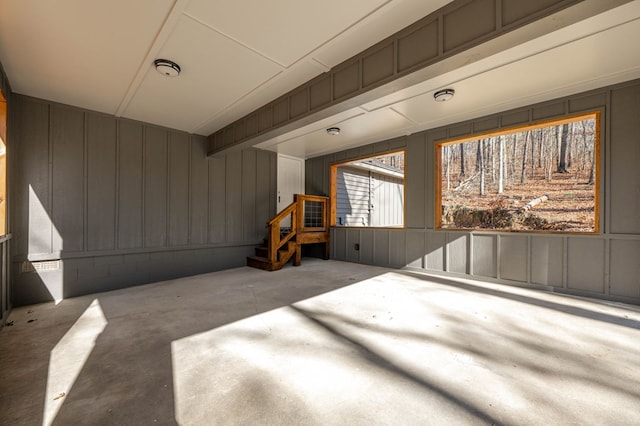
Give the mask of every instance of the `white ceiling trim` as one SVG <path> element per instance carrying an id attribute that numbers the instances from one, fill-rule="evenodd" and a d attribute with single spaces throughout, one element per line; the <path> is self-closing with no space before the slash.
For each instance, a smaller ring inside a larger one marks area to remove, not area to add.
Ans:
<path id="1" fill-rule="evenodd" d="M 131 101 L 135 95 L 147 74 L 149 68 L 155 59 L 157 59 L 157 55 L 171 35 L 175 29 L 184 11 L 187 7 L 190 0 L 177 0 L 168 15 L 161 27 L 161 28 L 140 65 L 135 75 L 115 113 L 116 116 L 123 116 Z"/>
<path id="2" fill-rule="evenodd" d="M 209 116 L 202 120 L 198 123 L 190 128 L 189 133 L 197 133 L 201 129 L 211 122 L 215 117 L 219 116 L 232 109 L 233 107 L 242 103 L 249 99 L 257 92 L 279 78 L 283 76 L 283 71 L 281 71 L 276 74 L 272 76 L 262 83 L 248 92 L 244 95 L 238 98 L 226 106 L 221 110 Z"/>
<path id="3" fill-rule="evenodd" d="M 196 17 L 188 12 L 184 12 L 184 15 L 189 18 L 207 28 L 235 43 L 241 47 L 248 50 L 265 59 L 284 69 L 290 68 L 283 64 L 277 60 L 248 45 L 226 33 L 212 26 L 200 19 Z"/>

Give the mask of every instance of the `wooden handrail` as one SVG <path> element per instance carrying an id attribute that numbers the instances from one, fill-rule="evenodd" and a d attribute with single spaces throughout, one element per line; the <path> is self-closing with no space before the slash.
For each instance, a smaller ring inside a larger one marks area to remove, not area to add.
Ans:
<path id="1" fill-rule="evenodd" d="M 279 213 L 273 218 L 267 222 L 267 226 L 271 226 L 271 225 L 276 223 L 277 222 L 278 224 L 287 216 L 291 214 L 296 210 L 297 206 L 298 205 L 294 202 L 293 202 Z"/>
<path id="2" fill-rule="evenodd" d="M 299 198 L 307 201 L 326 202 L 328 199 L 328 197 L 311 195 L 301 194 L 295 194 L 293 199 Z"/>

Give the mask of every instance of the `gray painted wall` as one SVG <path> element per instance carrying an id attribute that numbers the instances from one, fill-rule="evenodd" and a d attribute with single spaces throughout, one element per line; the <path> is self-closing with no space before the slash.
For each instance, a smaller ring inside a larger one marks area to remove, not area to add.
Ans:
<path id="1" fill-rule="evenodd" d="M 13 238 L 12 247 L 14 303 L 19 305 L 63 298 L 243 265 L 256 244 L 265 237 L 265 223 L 275 213 L 276 157 L 273 153 L 249 149 L 214 159 L 206 159 L 207 138 L 20 95 L 14 95 L 11 110 L 13 121 L 11 144 Z"/>
<path id="2" fill-rule="evenodd" d="M 308 160 L 306 166 L 306 189 L 308 194 L 329 195 L 329 165 L 400 147 L 406 147 L 406 228 L 402 230 L 341 228 L 332 228 L 332 258 L 342 260 L 392 267 L 411 267 L 437 273 L 456 274 L 522 285 L 529 284 L 547 286 L 557 291 L 640 303 L 640 119 L 640 79 L 622 84 L 419 133 L 406 137 L 383 142 Z M 598 236 L 526 233 L 442 231 L 435 229 L 435 144 L 443 140 L 594 110 L 602 111 L 601 144 L 601 232 Z M 355 244 L 359 244 L 361 250 L 355 251 Z"/>

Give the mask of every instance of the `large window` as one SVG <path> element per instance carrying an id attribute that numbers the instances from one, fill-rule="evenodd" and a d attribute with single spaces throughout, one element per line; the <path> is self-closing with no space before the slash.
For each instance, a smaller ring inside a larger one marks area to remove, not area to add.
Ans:
<path id="1" fill-rule="evenodd" d="M 331 224 L 335 226 L 374 227 L 404 227 L 404 151 L 383 154 L 331 166 L 331 191 L 332 205 Z"/>
<path id="2" fill-rule="evenodd" d="M 597 233 L 599 229 L 599 112 L 500 132 L 440 143 L 436 145 L 438 165 L 436 208 L 437 228 L 454 229 Z"/>

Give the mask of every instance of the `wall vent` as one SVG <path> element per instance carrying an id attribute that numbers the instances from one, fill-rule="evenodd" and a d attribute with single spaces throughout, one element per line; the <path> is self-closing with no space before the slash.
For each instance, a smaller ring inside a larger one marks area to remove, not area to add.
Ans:
<path id="1" fill-rule="evenodd" d="M 38 271 L 47 271 L 56 270 L 60 269 L 60 260 L 49 260 L 45 261 L 22 261 L 21 266 L 20 273 L 26 273 Z"/>

